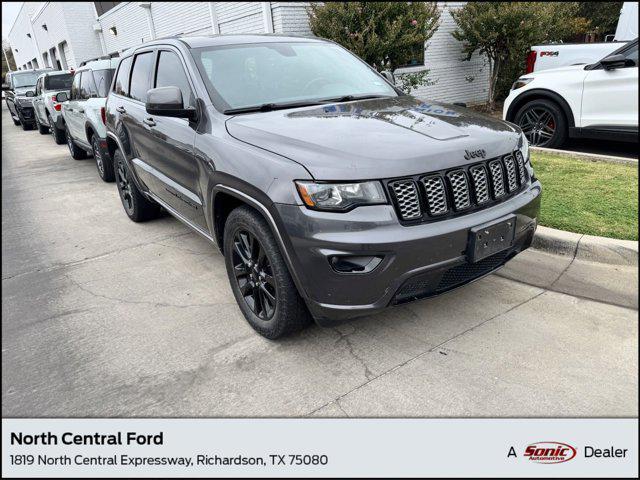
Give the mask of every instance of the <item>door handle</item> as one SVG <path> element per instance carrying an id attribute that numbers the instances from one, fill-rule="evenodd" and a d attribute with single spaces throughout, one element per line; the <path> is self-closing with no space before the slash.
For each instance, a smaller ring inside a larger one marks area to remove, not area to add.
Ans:
<path id="1" fill-rule="evenodd" d="M 156 126 L 156 123 L 152 117 L 149 117 L 143 120 L 144 125 L 145 124 L 151 127 Z"/>
<path id="2" fill-rule="evenodd" d="M 126 113 L 126 109 L 124 107 L 120 106 L 116 107 L 117 112 L 122 113 Z"/>

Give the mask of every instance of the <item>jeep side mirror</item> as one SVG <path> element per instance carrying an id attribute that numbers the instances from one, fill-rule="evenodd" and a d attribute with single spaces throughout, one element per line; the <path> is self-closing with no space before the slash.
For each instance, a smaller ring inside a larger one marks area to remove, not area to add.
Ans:
<path id="1" fill-rule="evenodd" d="M 389 70 L 385 70 L 379 73 L 390 83 L 393 85 L 395 85 L 395 78 L 394 74 L 390 71 Z"/>
<path id="2" fill-rule="evenodd" d="M 56 102 L 61 103 L 65 102 L 69 100 L 69 96 L 68 96 L 67 92 L 58 92 L 60 93 L 56 94 L 55 99 Z"/>
<path id="3" fill-rule="evenodd" d="M 167 86 L 150 89 L 147 93 L 147 100 L 145 106 L 146 112 L 153 115 L 182 118 L 194 119 L 196 115 L 195 109 L 191 108 L 185 108 L 181 91 L 178 87 L 172 86 Z"/>
<path id="4" fill-rule="evenodd" d="M 32 91 L 30 90 L 25 93 L 26 98 L 27 97 L 34 97 L 35 95 L 34 91 Z"/>
<path id="5" fill-rule="evenodd" d="M 611 55 L 604 58 L 600 62 L 605 70 L 611 70 L 619 68 L 623 68 L 627 66 L 634 66 L 633 60 L 627 59 L 621 54 L 617 54 L 615 55 Z"/>

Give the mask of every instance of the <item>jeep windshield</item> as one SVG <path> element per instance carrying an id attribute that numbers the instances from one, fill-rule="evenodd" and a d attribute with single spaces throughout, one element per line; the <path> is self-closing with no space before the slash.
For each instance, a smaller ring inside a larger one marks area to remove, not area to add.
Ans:
<path id="1" fill-rule="evenodd" d="M 391 97 L 399 96 L 395 89 L 363 62 L 344 49 L 331 43 L 312 42 L 288 43 L 277 42 L 207 47 L 193 49 L 192 53 L 212 99 L 217 108 L 225 113 L 239 113 L 289 108 L 331 102 L 347 101 L 366 98 Z"/>
<path id="2" fill-rule="evenodd" d="M 42 72 L 26 72 L 24 73 L 20 73 L 12 75 L 12 83 L 14 88 L 21 88 L 35 86 L 37 79 Z"/>

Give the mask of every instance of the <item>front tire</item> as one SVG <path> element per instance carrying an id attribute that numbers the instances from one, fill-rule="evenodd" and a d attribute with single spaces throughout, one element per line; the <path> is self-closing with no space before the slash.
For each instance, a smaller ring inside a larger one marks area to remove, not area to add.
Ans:
<path id="1" fill-rule="evenodd" d="M 514 118 L 514 123 L 518 124 L 529 141 L 530 145 L 549 148 L 556 148 L 561 146 L 565 143 L 568 133 L 567 121 L 560 107 L 554 101 L 543 99 L 537 99 L 529 102 L 519 109 Z"/>
<path id="2" fill-rule="evenodd" d="M 230 283 L 237 302 L 247 321 L 256 332 L 269 339 L 276 339 L 295 332 L 307 326 L 311 321 L 311 317 L 292 279 L 273 234 L 263 217 L 250 207 L 243 206 L 232 211 L 226 222 L 224 230 L 224 242 L 225 262 Z"/>
<path id="3" fill-rule="evenodd" d="M 115 179 L 113 163 L 110 158 L 106 155 L 104 155 L 102 150 L 100 149 L 98 137 L 94 134 L 91 140 L 93 155 L 96 162 L 96 166 L 100 177 L 103 181 L 109 183 L 114 181 Z"/>
<path id="4" fill-rule="evenodd" d="M 87 155 L 86 151 L 76 145 L 68 129 L 66 129 L 66 140 L 70 153 L 71 157 L 75 160 L 87 159 Z"/>
<path id="5" fill-rule="evenodd" d="M 113 157 L 113 163 L 115 171 L 115 178 L 119 195 L 126 214 L 133 222 L 143 222 L 161 216 L 161 207 L 156 203 L 143 196 L 136 186 L 133 180 L 124 158 L 120 150 L 116 150 Z"/>

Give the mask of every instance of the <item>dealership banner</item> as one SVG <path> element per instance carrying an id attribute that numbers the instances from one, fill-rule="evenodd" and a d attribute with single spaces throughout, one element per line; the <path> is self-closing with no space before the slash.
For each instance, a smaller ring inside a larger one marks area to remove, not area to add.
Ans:
<path id="1" fill-rule="evenodd" d="M 2 477 L 479 477 L 638 477 L 638 419 L 258 419 L 12 419 L 2 419 Z"/>

